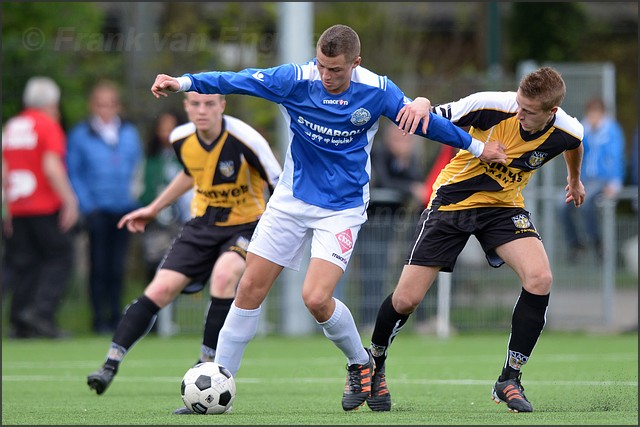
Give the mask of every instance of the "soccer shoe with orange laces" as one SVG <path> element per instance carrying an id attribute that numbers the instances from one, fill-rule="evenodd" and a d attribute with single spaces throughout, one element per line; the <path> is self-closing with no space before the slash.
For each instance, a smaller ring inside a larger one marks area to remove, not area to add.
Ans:
<path id="1" fill-rule="evenodd" d="M 391 411 L 391 397 L 386 383 L 385 370 L 384 365 L 380 368 L 376 368 L 372 377 L 372 381 L 371 394 L 366 401 L 369 407 L 373 411 Z"/>
<path id="2" fill-rule="evenodd" d="M 345 411 L 348 411 L 359 408 L 371 394 L 372 375 L 375 365 L 372 357 L 368 350 L 366 351 L 369 356 L 369 362 L 365 364 L 355 364 L 347 366 L 347 377 L 342 402 L 342 406 Z"/>
<path id="3" fill-rule="evenodd" d="M 495 384 L 492 391 L 492 399 L 498 404 L 501 402 L 506 403 L 509 411 L 512 412 L 532 412 L 533 408 L 531 404 L 527 399 L 524 393 L 524 389 L 521 383 L 521 373 L 519 373 L 517 377 L 501 381 L 498 380 Z"/>

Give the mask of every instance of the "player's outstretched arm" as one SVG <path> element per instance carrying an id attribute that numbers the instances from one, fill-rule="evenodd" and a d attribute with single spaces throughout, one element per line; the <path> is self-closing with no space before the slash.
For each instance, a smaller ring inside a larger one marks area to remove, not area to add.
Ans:
<path id="1" fill-rule="evenodd" d="M 156 98 L 158 98 L 161 96 L 168 96 L 167 92 L 179 92 L 180 86 L 178 79 L 165 74 L 158 74 L 152 86 L 151 87 L 151 91 Z"/>
<path id="2" fill-rule="evenodd" d="M 431 102 L 426 98 L 422 97 L 418 97 L 411 102 L 403 106 L 398 113 L 396 120 L 400 128 L 406 133 L 413 134 L 416 130 L 421 120 L 424 122 L 421 130 L 423 134 L 427 134 L 430 118 Z M 478 149 L 474 150 L 467 149 L 475 154 L 481 161 L 489 163 L 495 162 L 506 165 L 507 161 L 506 148 L 504 144 L 497 142 L 490 142 L 484 143 L 472 139 L 472 145 Z"/>
<path id="3" fill-rule="evenodd" d="M 118 228 L 123 228 L 125 225 L 129 231 L 133 233 L 140 232 L 144 232 L 147 224 L 157 216 L 160 211 L 171 204 L 193 187 L 194 181 L 192 177 L 187 175 L 184 171 L 180 171 L 160 194 L 150 203 L 146 206 L 137 209 L 123 216 L 118 223 Z"/>

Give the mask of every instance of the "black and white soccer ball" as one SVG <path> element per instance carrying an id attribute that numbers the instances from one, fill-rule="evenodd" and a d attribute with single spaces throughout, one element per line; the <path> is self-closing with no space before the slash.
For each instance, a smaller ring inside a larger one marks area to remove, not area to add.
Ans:
<path id="1" fill-rule="evenodd" d="M 196 365 L 189 369 L 185 374 L 181 383 L 181 396 L 183 401 L 187 408 L 192 410 L 195 414 L 219 414 L 230 411 L 231 407 L 236 395 L 236 386 L 234 378 L 229 370 L 214 362 L 204 362 Z"/>

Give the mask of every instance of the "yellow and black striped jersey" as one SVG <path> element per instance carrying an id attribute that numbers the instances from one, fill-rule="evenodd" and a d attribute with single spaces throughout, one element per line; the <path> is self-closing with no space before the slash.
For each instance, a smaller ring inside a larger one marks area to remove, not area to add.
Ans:
<path id="1" fill-rule="evenodd" d="M 517 111 L 516 92 L 480 92 L 451 103 L 433 106 L 432 112 L 448 119 L 460 127 L 470 127 L 469 132 L 473 137 L 483 142 L 498 141 L 506 146 L 507 165 L 496 163 L 484 163 L 467 151 L 461 150 L 440 173 L 433 186 L 433 192 L 428 206 L 447 211 L 484 207 L 525 207 L 522 192 L 532 175 L 543 165 L 566 150 L 578 148 L 583 138 L 583 128 L 578 120 L 559 108 L 554 118 L 544 129 L 534 134 L 529 134 L 522 130 L 516 115 Z"/>
<path id="2" fill-rule="evenodd" d="M 191 217 L 203 216 L 209 207 L 226 209 L 228 213 L 223 220 L 215 222 L 215 225 L 224 226 L 238 225 L 257 221 L 264 211 L 266 203 L 264 191 L 266 182 L 271 193 L 275 187 L 282 170 L 267 141 L 254 129 L 243 121 L 228 115 L 224 115 L 221 135 L 210 145 L 205 144 L 198 138 L 195 125 L 191 122 L 177 127 L 172 131 L 170 139 L 176 154 L 184 168 L 184 172 L 194 178 L 194 196 L 191 203 Z"/>

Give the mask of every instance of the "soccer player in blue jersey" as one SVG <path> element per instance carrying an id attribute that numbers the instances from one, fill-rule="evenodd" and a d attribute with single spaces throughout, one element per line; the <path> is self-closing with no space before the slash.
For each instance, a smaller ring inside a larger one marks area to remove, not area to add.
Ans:
<path id="1" fill-rule="evenodd" d="M 157 76 L 151 90 L 155 97 L 166 96 L 166 92 L 193 91 L 204 93 L 243 94 L 259 97 L 279 104 L 288 126 L 289 143 L 282 175 L 248 247 L 246 270 L 239 283 L 236 296 L 220 333 L 215 360 L 236 375 L 245 348 L 256 332 L 262 303 L 283 268 L 299 269 L 305 243 L 311 240 L 311 257 L 302 290 L 303 301 L 328 338 L 342 351 L 347 359 L 347 377 L 342 402 L 344 411 L 356 409 L 370 396 L 375 367 L 371 355 L 363 345 L 352 315 L 346 305 L 332 295 L 351 257 L 361 225 L 366 221 L 366 209 L 369 198 L 370 163 L 369 154 L 380 116 L 396 121 L 403 130 L 469 151 L 482 161 L 503 163 L 507 159 L 499 142 L 483 143 L 445 119 L 433 114 L 423 120 L 398 122 L 398 113 L 409 100 L 393 82 L 362 67 L 359 36 L 346 25 L 334 25 L 323 32 L 316 45 L 316 58 L 304 64 L 286 64 L 267 69 L 248 69 L 238 72 L 210 72 L 183 75 L 177 78 L 162 74 Z"/>
<path id="2" fill-rule="evenodd" d="M 577 208 L 584 203 L 585 192 L 581 177 L 583 127 L 578 120 L 570 116 L 560 108 L 566 92 L 565 82 L 557 71 L 549 67 L 543 67 L 523 77 L 516 92 L 480 92 L 450 103 L 432 107 L 427 99 L 417 98 L 403 109 L 402 116 L 410 121 L 434 113 L 446 117 L 459 126 L 470 126 L 472 135 L 481 140 L 499 140 L 506 146 L 507 164 L 483 163 L 461 150 L 439 174 L 434 184 L 430 200 L 417 225 L 404 267 L 395 289 L 381 304 L 372 336 L 370 349 L 381 379 L 385 380 L 385 365 L 390 345 L 425 296 L 440 271 L 452 272 L 458 256 L 473 233 L 485 251 L 488 263 L 496 268 L 506 263 L 517 274 L 521 284 L 521 290 L 512 313 L 511 328 L 504 365 L 492 391 L 492 397 L 497 403 L 504 402 L 511 412 L 533 412 L 533 407 L 526 397 L 521 382 L 521 368 L 527 363 L 544 327 L 552 282 L 552 272 L 541 238 L 526 210 L 522 192 L 532 175 L 556 156 L 563 155 L 567 169 L 566 203 L 573 203 Z M 372 385 L 372 403 L 380 410 L 391 410 L 391 400 L 385 381 Z"/>

